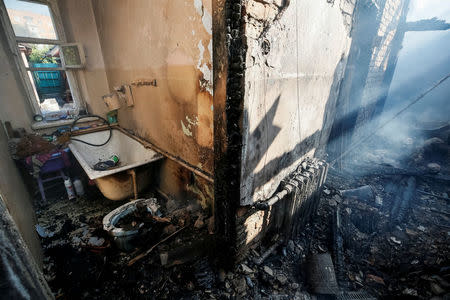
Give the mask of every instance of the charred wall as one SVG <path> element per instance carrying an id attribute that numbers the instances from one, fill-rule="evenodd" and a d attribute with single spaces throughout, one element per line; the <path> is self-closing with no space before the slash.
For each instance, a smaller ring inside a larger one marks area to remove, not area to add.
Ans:
<path id="1" fill-rule="evenodd" d="M 244 88 L 245 53 L 246 49 L 242 18 L 243 8 L 241 0 L 223 0 L 216 3 L 214 10 L 214 66 L 215 70 L 214 79 L 214 142 L 215 162 L 214 181 L 216 238 L 218 254 L 225 265 L 234 259 L 238 250 L 236 246 L 236 215 L 239 204 L 240 194 L 240 181 L 242 136 L 243 98 Z"/>
<path id="2" fill-rule="evenodd" d="M 345 66 L 351 39 L 349 35 L 354 4 L 349 1 L 336 1 L 332 4 L 328 1 L 260 1 L 250 0 L 245 2 L 245 35 L 247 47 L 245 59 L 245 89 L 243 97 L 244 102 L 242 164 L 240 205 L 248 205 L 269 198 L 275 191 L 283 179 L 307 156 L 313 156 L 324 149 L 332 123 L 337 95 Z"/>
<path id="3" fill-rule="evenodd" d="M 130 85 L 135 105 L 130 106 L 122 99 L 118 115 L 119 125 L 152 144 L 169 158 L 160 165 L 158 187 L 166 195 L 182 202 L 188 199 L 195 200 L 204 207 L 212 208 L 212 191 L 214 153 L 213 148 L 213 119 L 214 107 L 213 103 L 212 54 L 212 1 L 207 0 L 177 1 L 120 1 L 88 0 L 74 1 L 62 0 L 59 5 L 70 42 L 80 42 L 84 47 L 87 58 L 86 68 L 79 72 L 78 77 L 80 87 L 90 113 L 103 115 L 108 111 L 100 96 L 112 92 L 123 85 Z M 194 170 L 201 174 L 200 178 L 189 170 Z"/>
<path id="4" fill-rule="evenodd" d="M 2 196 L 0 193 L 0 240 L 2 248 L 0 259 L 1 266 L 0 271 L 2 293 L 1 297 L 5 299 L 55 299 L 51 291 L 41 270 L 32 258 L 29 247 L 28 241 L 24 240 L 23 232 L 18 231 L 17 222 L 12 216 L 3 202 Z"/>
<path id="5" fill-rule="evenodd" d="M 119 111 L 119 123 L 162 149 L 211 174 L 213 170 L 213 144 L 212 134 L 213 124 L 212 81 L 212 37 L 211 2 L 198 0 L 182 2 L 140 1 L 107 1 L 97 0 L 92 3 L 110 89 L 125 84 L 131 84 L 134 101 L 134 107 L 123 106 Z M 145 84 L 156 79 L 156 86 Z"/>
<path id="6" fill-rule="evenodd" d="M 383 0 L 375 2 L 365 1 L 358 1 L 355 9 L 354 20 L 355 25 L 352 34 L 352 43 L 337 106 L 337 114 L 332 129 L 328 151 L 331 159 L 337 158 L 356 137 L 363 135 L 362 127 L 370 122 L 383 108 L 393 73 L 400 45 L 398 45 L 398 28 L 405 20 L 409 2 L 405 0 Z"/>
<path id="7" fill-rule="evenodd" d="M 394 44 L 397 31 L 401 22 L 405 22 L 408 5 L 405 5 L 410 1 L 400 0 L 385 0 L 383 9 L 379 13 L 379 24 L 378 29 L 373 41 L 372 46 L 368 72 L 361 96 L 361 106 L 356 120 L 355 131 L 353 139 L 358 140 L 363 133 L 362 127 L 382 111 L 384 104 L 384 100 L 389 90 L 390 82 L 385 82 L 385 78 L 390 64 L 395 64 L 395 58 L 390 59 Z"/>
<path id="8" fill-rule="evenodd" d="M 218 28 L 224 28 L 227 34 L 225 39 L 227 55 L 222 57 L 214 56 L 214 63 L 223 62 L 228 63 L 225 94 L 221 97 L 224 105 L 220 112 L 215 104 L 215 188 L 216 232 L 222 243 L 230 250 L 226 255 L 235 254 L 234 258 L 241 257 L 250 244 L 260 241 L 273 225 L 279 229 L 285 225 L 289 227 L 289 217 L 299 210 L 300 204 L 290 210 L 288 206 L 297 198 L 291 196 L 291 201 L 281 201 L 268 211 L 258 211 L 250 206 L 271 196 L 307 156 L 313 156 L 324 149 L 334 116 L 334 109 L 345 66 L 351 39 L 349 35 L 354 4 L 348 0 L 333 4 L 326 1 L 248 1 L 225 1 L 224 23 L 217 22 Z M 215 77 L 214 83 L 223 88 L 224 79 Z M 213 49 L 217 49 L 222 44 L 216 43 Z"/>
<path id="9" fill-rule="evenodd" d="M 0 112 L 0 119 L 5 122 L 9 121 L 14 128 L 22 127 L 28 130 L 31 128 L 32 117 L 33 113 L 28 101 L 24 87 L 21 81 L 20 75 L 15 63 L 13 53 L 9 45 L 5 32 L 1 23 L 0 24 L 0 103 L 1 107 Z"/>
<path id="10" fill-rule="evenodd" d="M 8 149 L 8 138 L 3 126 L 0 126 L 0 202 L 3 202 L 8 211 L 8 215 L 13 219 L 16 226 L 33 257 L 37 265 L 42 266 L 42 252 L 39 240 L 34 226 L 37 223 L 33 206 L 32 198 L 27 189 L 14 162 L 10 156 Z M 6 211 L 0 214 L 6 214 Z"/>

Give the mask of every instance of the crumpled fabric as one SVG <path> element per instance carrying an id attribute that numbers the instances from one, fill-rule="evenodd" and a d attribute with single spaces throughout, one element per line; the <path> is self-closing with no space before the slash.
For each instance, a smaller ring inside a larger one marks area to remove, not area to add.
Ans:
<path id="1" fill-rule="evenodd" d="M 54 151 L 49 153 L 43 154 L 37 154 L 30 156 L 26 157 L 25 161 L 31 168 L 32 166 L 32 175 L 36 178 L 38 178 L 41 169 L 48 160 L 53 158 L 54 153 L 60 153 L 62 157 L 57 157 L 63 159 L 65 167 L 69 167 L 71 165 L 68 153 L 64 150 L 57 150 L 59 151 Z"/>

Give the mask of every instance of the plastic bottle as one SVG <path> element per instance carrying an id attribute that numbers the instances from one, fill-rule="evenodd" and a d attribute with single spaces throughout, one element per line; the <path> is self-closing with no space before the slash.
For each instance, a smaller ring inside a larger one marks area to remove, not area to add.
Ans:
<path id="1" fill-rule="evenodd" d="M 83 184 L 81 180 L 77 178 L 77 179 L 74 180 L 73 184 L 76 194 L 81 197 L 82 196 L 84 196 L 84 192 L 85 193 Z"/>
<path id="2" fill-rule="evenodd" d="M 109 170 L 110 169 L 118 165 L 119 161 L 119 157 L 117 155 L 113 154 L 107 160 L 98 162 L 94 166 L 94 170 L 101 171 Z"/>
<path id="3" fill-rule="evenodd" d="M 114 166 L 118 164 L 119 163 L 119 159 L 118 155 L 114 154 L 110 156 L 108 161 L 110 161 L 113 165 L 114 163 Z"/>
<path id="4" fill-rule="evenodd" d="M 75 193 L 70 177 L 66 177 L 64 181 L 64 183 L 68 196 L 69 200 L 75 199 L 76 197 Z"/>

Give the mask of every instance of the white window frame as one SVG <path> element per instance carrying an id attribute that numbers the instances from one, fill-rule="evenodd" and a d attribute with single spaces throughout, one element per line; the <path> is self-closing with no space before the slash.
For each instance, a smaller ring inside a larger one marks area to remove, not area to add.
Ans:
<path id="1" fill-rule="evenodd" d="M 48 39 L 21 37 L 15 35 L 6 7 L 3 0 L 0 0 L 0 20 L 4 29 L 10 48 L 14 57 L 14 61 L 18 70 L 26 91 L 27 97 L 34 114 L 42 114 L 39 105 L 40 101 L 36 91 L 32 82 L 33 79 L 29 76 L 28 71 L 38 70 L 40 68 L 27 68 L 20 53 L 18 45 L 21 42 L 38 44 L 63 45 L 67 44 L 66 36 L 64 30 L 57 2 L 57 0 L 25 0 L 25 1 L 34 3 L 47 5 L 49 8 L 54 27 L 58 38 L 54 40 Z M 74 109 L 70 113 L 77 115 L 82 107 L 82 100 L 75 74 L 73 69 L 65 68 L 64 59 L 60 48 L 60 55 L 62 63 L 62 67 L 52 68 L 45 68 L 45 70 L 58 70 L 66 72 L 68 82 L 74 105 Z"/>

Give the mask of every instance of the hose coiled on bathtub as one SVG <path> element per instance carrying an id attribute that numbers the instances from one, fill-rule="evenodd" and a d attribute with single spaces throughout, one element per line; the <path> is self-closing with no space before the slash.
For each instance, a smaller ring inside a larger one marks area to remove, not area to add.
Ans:
<path id="1" fill-rule="evenodd" d="M 72 134 L 72 130 L 76 123 L 80 120 L 86 118 L 96 117 L 97 118 L 103 120 L 106 125 L 108 125 L 109 131 L 109 136 L 107 140 L 103 143 L 99 144 L 94 144 L 78 139 L 70 137 L 71 140 L 80 142 L 86 144 L 90 146 L 98 147 L 106 145 L 111 139 L 112 135 L 112 129 L 108 121 L 102 117 L 98 115 L 83 115 L 85 116 L 80 116 L 75 119 L 72 123 L 70 129 L 70 135 Z"/>

